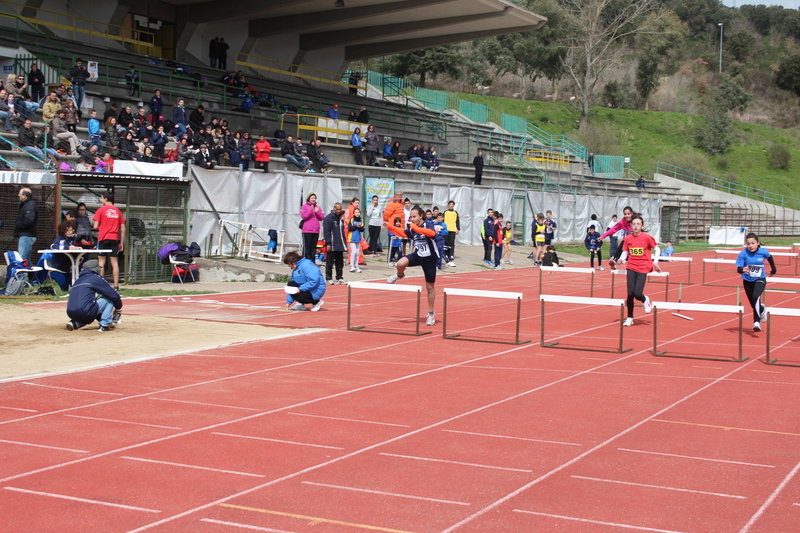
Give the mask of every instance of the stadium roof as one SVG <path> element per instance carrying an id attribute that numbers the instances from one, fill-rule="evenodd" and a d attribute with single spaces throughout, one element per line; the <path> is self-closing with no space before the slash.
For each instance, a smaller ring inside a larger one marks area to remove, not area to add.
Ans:
<path id="1" fill-rule="evenodd" d="M 507 0 L 241 0 L 220 7 L 219 1 L 165 0 L 178 7 L 178 19 L 195 24 L 248 20 L 249 39 L 272 38 L 282 34 L 297 40 L 300 52 L 344 47 L 344 58 L 349 61 L 488 37 L 537 29 L 546 22 L 546 18 L 524 9 Z"/>

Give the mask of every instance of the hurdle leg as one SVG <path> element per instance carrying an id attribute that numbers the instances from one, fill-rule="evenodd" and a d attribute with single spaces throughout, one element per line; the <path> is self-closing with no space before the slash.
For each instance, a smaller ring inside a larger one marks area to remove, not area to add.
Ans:
<path id="1" fill-rule="evenodd" d="M 420 335 L 419 327 L 420 328 L 419 324 L 420 320 L 419 321 L 421 309 L 421 291 L 417 293 L 417 304 L 416 321 L 415 319 L 416 327 L 416 336 Z"/>
<path id="2" fill-rule="evenodd" d="M 516 325 L 515 340 L 515 344 L 520 344 L 520 338 L 519 340 L 520 333 L 521 311 L 521 298 L 517 298 L 517 318 Z M 529 340 L 525 342 L 530 342 Z"/>
<path id="3" fill-rule="evenodd" d="M 665 301 L 668 302 L 669 300 L 669 276 L 667 276 L 666 279 L 665 297 Z"/>
<path id="4" fill-rule="evenodd" d="M 735 362 L 743 362 L 749 359 L 749 357 L 743 357 L 743 311 L 739 311 L 739 358 Z"/>
<path id="5" fill-rule="evenodd" d="M 612 270 L 611 277 L 612 281 L 611 288 L 611 299 L 614 299 L 615 281 L 615 275 L 614 277 L 613 272 Z"/>
<path id="6" fill-rule="evenodd" d="M 624 327 L 623 325 L 624 319 L 625 305 L 621 303 L 620 310 L 620 319 L 619 334 L 620 332 L 619 339 L 619 347 L 618 349 L 619 353 L 624 353 L 623 344 Z"/>
<path id="7" fill-rule="evenodd" d="M 542 280 L 543 272 L 540 267 L 539 274 L 539 289 L 538 294 L 541 294 L 542 290 L 543 278 Z"/>
<path id="8" fill-rule="evenodd" d="M 447 332 L 446 334 L 447 326 L 447 293 L 445 292 L 443 298 L 444 296 L 443 305 L 443 338 L 447 338 Z"/>
<path id="9" fill-rule="evenodd" d="M 654 348 L 653 352 L 654 356 L 659 356 L 658 348 L 657 337 L 657 318 L 658 312 L 655 306 L 652 311 L 653 317 L 653 336 Z"/>
<path id="10" fill-rule="evenodd" d="M 767 318 L 768 318 L 766 326 L 766 364 L 774 364 L 778 359 L 770 359 L 770 337 L 771 323 L 770 314 L 771 313 L 767 312 Z"/>
<path id="11" fill-rule="evenodd" d="M 551 346 L 558 343 L 556 343 L 549 345 L 545 344 L 545 302 L 543 299 L 541 302 L 541 333 L 540 346 L 543 347 Z"/>
<path id="12" fill-rule="evenodd" d="M 351 299 L 352 289 L 348 284 L 347 306 L 347 330 L 351 330 Z"/>
<path id="13" fill-rule="evenodd" d="M 689 261 L 688 264 L 688 277 L 687 284 L 691 284 L 691 275 L 692 265 L 692 261 Z"/>
<path id="14" fill-rule="evenodd" d="M 705 278 L 706 270 L 706 264 L 703 260 L 702 280 L 702 285 L 705 286 L 706 284 Z"/>
<path id="15" fill-rule="evenodd" d="M 590 297 L 593 297 L 594 285 L 595 272 L 593 270 L 591 274 L 590 291 Z"/>

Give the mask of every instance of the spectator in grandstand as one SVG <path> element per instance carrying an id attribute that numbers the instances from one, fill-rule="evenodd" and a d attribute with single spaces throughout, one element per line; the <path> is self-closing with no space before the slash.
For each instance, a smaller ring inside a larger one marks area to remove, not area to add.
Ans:
<path id="1" fill-rule="evenodd" d="M 30 72 L 28 74 L 28 84 L 30 88 L 31 97 L 34 102 L 40 103 L 44 97 L 46 80 L 42 71 L 38 69 L 38 64 L 32 63 Z"/>
<path id="2" fill-rule="evenodd" d="M 351 73 L 348 82 L 351 87 L 349 87 L 349 95 L 358 95 L 358 85 L 361 78 L 360 72 L 356 71 Z"/>
<path id="3" fill-rule="evenodd" d="M 129 131 L 124 132 L 119 140 L 118 151 L 118 157 L 122 160 L 138 160 L 138 149 L 133 139 L 133 133 Z"/>
<path id="4" fill-rule="evenodd" d="M 198 105 L 194 111 L 192 111 L 189 117 L 189 124 L 193 131 L 197 132 L 198 131 L 206 127 L 204 112 L 205 113 L 203 105 Z"/>
<path id="5" fill-rule="evenodd" d="M 81 110 L 77 106 L 77 100 L 74 94 L 72 86 L 65 89 L 61 98 L 62 106 L 65 105 L 67 100 L 72 100 L 77 110 L 78 116 L 80 118 L 82 114 Z"/>
<path id="6" fill-rule="evenodd" d="M 367 124 L 370 122 L 370 118 L 369 113 L 363 105 L 359 110 L 359 113 L 357 117 L 356 122 L 362 123 L 363 124 Z"/>
<path id="7" fill-rule="evenodd" d="M 162 162 L 160 158 L 155 156 L 153 152 L 153 147 L 148 145 L 145 148 L 141 158 L 142 162 L 151 163 L 160 163 Z"/>
<path id="8" fill-rule="evenodd" d="M 28 91 L 28 84 L 25 84 L 25 75 L 17 75 L 15 78 L 12 73 L 10 82 L 5 86 L 8 93 L 14 96 L 16 104 L 16 109 L 20 112 L 23 117 L 31 117 L 39 107 L 39 103 L 32 101 L 31 95 Z"/>
<path id="9" fill-rule="evenodd" d="M 159 126 L 157 130 L 150 138 L 150 142 L 153 148 L 153 156 L 159 159 L 159 160 L 163 159 L 165 147 L 168 141 L 168 137 L 165 134 L 163 126 Z"/>
<path id="10" fill-rule="evenodd" d="M 158 124 L 163 122 L 164 118 L 162 113 L 163 107 L 163 102 L 160 90 L 155 90 L 154 95 L 151 99 L 149 105 L 149 122 L 154 124 Z"/>
<path id="11" fill-rule="evenodd" d="M 130 65 L 128 70 L 125 75 L 125 79 L 127 83 L 130 88 L 130 96 L 133 97 L 138 94 L 139 88 L 139 77 L 138 73 L 135 69 L 135 65 Z"/>
<path id="12" fill-rule="evenodd" d="M 72 100 L 67 100 L 63 109 L 65 113 L 65 120 L 68 131 L 73 133 L 77 133 L 78 116 L 77 111 L 75 104 Z"/>
<path id="13" fill-rule="evenodd" d="M 181 163 L 185 165 L 190 161 L 191 157 L 191 150 L 186 137 L 181 137 L 178 143 L 176 148 L 177 152 L 176 161 Z"/>
<path id="14" fill-rule="evenodd" d="M 302 144 L 302 140 L 299 138 L 297 138 L 293 146 L 293 154 L 295 158 L 299 161 L 304 164 L 306 172 L 314 173 L 315 171 L 309 167 L 311 167 L 311 161 L 307 155 L 303 151 Z"/>
<path id="15" fill-rule="evenodd" d="M 226 42 L 224 38 L 220 38 L 218 45 L 218 56 L 217 54 L 218 62 L 218 68 L 224 71 L 227 67 L 227 61 L 229 46 Z"/>
<path id="16" fill-rule="evenodd" d="M 390 155 L 385 158 L 391 161 L 394 161 L 395 165 L 400 168 L 405 168 L 404 163 L 404 157 L 402 153 L 401 146 L 399 141 L 395 141 L 391 146 Z"/>
<path id="17" fill-rule="evenodd" d="M 56 93 L 60 103 L 63 105 L 63 103 L 66 97 L 66 87 L 62 84 L 57 87 L 56 88 Z"/>
<path id="18" fill-rule="evenodd" d="M 391 145 L 391 139 L 385 136 L 384 146 L 383 144 L 381 156 L 382 158 L 392 161 L 393 156 L 391 150 L 392 146 Z"/>
<path id="19" fill-rule="evenodd" d="M 281 156 L 299 168 L 303 171 L 308 170 L 303 160 L 299 160 L 295 157 L 294 152 L 294 142 L 293 138 L 290 134 L 281 144 Z"/>
<path id="20" fill-rule="evenodd" d="M 13 103 L 10 106 L 7 101 L 8 96 L 5 90 L 0 90 L 0 120 L 5 119 L 7 133 L 15 133 L 11 119 L 18 116 L 18 114 L 14 112 Z"/>
<path id="21" fill-rule="evenodd" d="M 104 173 L 113 173 L 114 160 L 109 152 L 105 152 L 101 158 L 98 157 L 95 161 L 95 172 Z"/>
<path id="22" fill-rule="evenodd" d="M 58 110 L 61 109 L 61 102 L 57 95 L 55 91 L 49 92 L 49 94 L 43 106 L 42 114 L 44 122 L 50 122 L 55 116 Z"/>
<path id="23" fill-rule="evenodd" d="M 373 125 L 369 125 L 364 136 L 365 139 L 364 148 L 366 152 L 366 162 L 367 166 L 375 166 L 377 162 L 377 158 L 376 156 L 378 148 L 379 137 Z"/>
<path id="24" fill-rule="evenodd" d="M 266 139 L 265 134 L 260 134 L 258 142 L 255 145 L 255 154 L 256 168 L 263 169 L 264 173 L 269 173 L 269 168 L 270 155 L 272 147 L 270 143 Z M 249 138 L 249 134 L 245 134 Z"/>
<path id="25" fill-rule="evenodd" d="M 18 137 L 17 141 L 20 148 L 30 154 L 42 161 L 46 163 L 44 152 L 36 146 L 36 134 L 32 127 L 32 124 L 30 118 L 25 118 L 22 125 L 18 131 Z"/>
<path id="26" fill-rule="evenodd" d="M 590 172 L 594 175 L 594 161 L 595 157 L 593 153 L 590 153 L 587 159 L 587 161 Z"/>
<path id="27" fill-rule="evenodd" d="M 184 105 L 184 99 L 179 99 L 173 108 L 173 120 L 176 136 L 180 138 L 187 135 L 187 131 L 186 127 L 188 122 Z"/>
<path id="28" fill-rule="evenodd" d="M 254 147 L 253 142 L 249 133 L 245 131 L 238 140 L 237 145 L 243 171 L 248 171 L 250 161 L 253 160 L 253 151 Z M 238 135 L 241 132 L 237 132 Z"/>
<path id="29" fill-rule="evenodd" d="M 70 151 L 71 155 L 78 155 L 77 148 L 79 141 L 76 134 L 68 131 L 65 119 L 65 110 L 60 108 L 52 122 L 53 133 L 57 139 L 69 141 Z"/>
<path id="30" fill-rule="evenodd" d="M 407 159 L 414 164 L 413 170 L 417 170 L 417 171 L 421 170 L 422 164 L 422 159 L 417 154 L 417 150 L 419 149 L 419 145 L 413 145 L 408 148 L 407 154 Z"/>
<path id="31" fill-rule="evenodd" d="M 475 172 L 474 185 L 480 185 L 482 180 L 482 176 L 484 165 L 483 152 L 480 150 L 473 160 L 473 165 L 475 168 Z"/>
<path id="32" fill-rule="evenodd" d="M 77 244 L 83 246 L 92 244 L 92 223 L 87 214 L 86 204 L 82 202 L 77 204 L 75 225 L 76 229 L 76 240 Z"/>
<path id="33" fill-rule="evenodd" d="M 352 122 L 356 122 L 357 116 L 356 112 L 353 110 L 352 110 L 349 112 L 348 121 Z"/>
<path id="34" fill-rule="evenodd" d="M 144 107 L 139 107 L 137 114 L 133 118 L 133 125 L 135 136 L 142 138 L 145 134 L 146 129 L 149 124 L 147 115 L 146 111 Z"/>
<path id="35" fill-rule="evenodd" d="M 94 167 L 96 159 L 100 152 L 98 145 L 93 144 L 86 149 L 80 152 L 80 161 L 78 165 L 78 170 L 91 171 Z"/>
<path id="36" fill-rule="evenodd" d="M 361 136 L 361 130 L 357 127 L 351 137 L 351 144 L 354 152 L 355 164 L 358 165 L 363 166 L 364 164 L 362 156 L 363 146 L 363 142 Z"/>
<path id="37" fill-rule="evenodd" d="M 210 150 L 218 166 L 230 166 L 229 156 L 225 138 L 221 129 L 218 128 L 214 131 L 212 148 Z"/>
<path id="38" fill-rule="evenodd" d="M 212 170 L 215 168 L 215 163 L 211 155 L 208 150 L 208 146 L 205 144 L 201 144 L 199 151 L 195 155 L 194 159 L 195 165 L 205 169 Z"/>
<path id="39" fill-rule="evenodd" d="M 111 117 L 117 118 L 119 111 L 119 104 L 116 102 L 111 102 L 108 109 L 104 113 L 102 121 L 104 123 Z"/>
<path id="40" fill-rule="evenodd" d="M 435 147 L 432 145 L 428 147 L 428 159 L 432 166 L 431 169 L 433 171 L 439 171 L 439 162 L 437 153 Z"/>
<path id="41" fill-rule="evenodd" d="M 317 165 L 321 172 L 328 171 L 329 169 L 329 160 L 321 149 L 321 139 L 311 140 L 307 148 L 307 156 L 313 163 Z"/>
<path id="42" fill-rule="evenodd" d="M 217 68 L 217 64 L 219 51 L 219 37 L 214 37 L 209 44 L 209 54 L 210 66 L 213 70 L 213 68 Z"/>
<path id="43" fill-rule="evenodd" d="M 423 145 L 418 145 L 415 151 L 416 157 L 420 158 L 422 165 L 426 167 L 426 169 L 431 169 L 432 165 L 428 159 L 428 153 L 427 148 Z"/>
<path id="44" fill-rule="evenodd" d="M 106 141 L 106 150 L 114 156 L 118 154 L 119 136 L 116 118 L 112 116 L 105 121 Z"/>
<path id="45" fill-rule="evenodd" d="M 133 119 L 132 109 L 131 105 L 126 105 L 120 112 L 117 117 L 117 124 L 126 130 L 129 130 L 134 120 Z"/>
<path id="46" fill-rule="evenodd" d="M 334 104 L 328 111 L 326 115 L 326 117 L 331 119 L 338 120 L 339 118 L 339 108 L 338 104 Z"/>
<path id="47" fill-rule="evenodd" d="M 80 108 L 82 104 L 85 94 L 85 85 L 86 81 L 90 76 L 86 66 L 80 58 L 76 60 L 75 65 L 69 72 L 76 99 L 77 107 Z"/>
<path id="48" fill-rule="evenodd" d="M 637 179 L 636 183 L 636 187 L 643 190 L 646 190 L 645 177 L 641 176 Z"/>

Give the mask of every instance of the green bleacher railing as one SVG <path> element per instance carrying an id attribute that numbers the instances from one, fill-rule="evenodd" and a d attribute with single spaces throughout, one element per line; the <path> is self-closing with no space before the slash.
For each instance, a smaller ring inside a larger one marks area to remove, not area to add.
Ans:
<path id="1" fill-rule="evenodd" d="M 487 124 L 489 120 L 489 110 L 488 106 L 463 100 L 459 100 L 459 112 L 473 122 L 480 124 Z"/>
<path id="2" fill-rule="evenodd" d="M 526 135 L 528 131 L 527 127 L 528 125 L 527 120 L 521 117 L 506 114 L 502 114 L 500 124 L 503 129 L 510 133 Z"/>
<path id="3" fill-rule="evenodd" d="M 662 162 L 656 162 L 656 173 L 664 174 L 671 177 L 731 194 L 793 209 L 800 209 L 800 199 L 772 192 L 735 183 L 730 181 L 699 173 Z"/>
<path id="4" fill-rule="evenodd" d="M 42 48 L 39 44 L 32 40 L 22 31 L 22 27 L 46 40 L 55 48 L 59 49 L 70 58 L 70 65 L 74 64 L 74 55 L 69 51 L 54 41 L 46 34 L 26 21 L 15 15 L 5 12 L 0 12 L 0 17 L 9 18 L 14 20 L 14 28 L 0 26 L 0 31 L 12 31 L 15 35 L 15 43 L 19 46 L 23 46 L 26 42 L 28 47 L 32 47 L 37 49 L 42 59 L 42 63 L 54 68 L 61 63 L 57 61 L 51 65 L 50 61 L 61 59 L 49 53 Z"/>
<path id="5" fill-rule="evenodd" d="M 551 135 L 546 132 L 534 124 L 528 123 L 527 127 L 529 135 L 537 139 L 544 145 L 563 150 L 576 156 L 583 161 L 587 159 L 589 151 L 584 146 L 565 135 Z"/>
<path id="6" fill-rule="evenodd" d="M 611 178 L 623 178 L 625 173 L 624 160 L 624 156 L 594 155 L 594 167 L 593 172 L 595 176 Z"/>

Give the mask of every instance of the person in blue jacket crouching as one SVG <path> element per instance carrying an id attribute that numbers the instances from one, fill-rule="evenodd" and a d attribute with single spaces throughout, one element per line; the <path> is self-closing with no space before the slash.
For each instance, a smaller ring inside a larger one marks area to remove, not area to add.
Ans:
<path id="1" fill-rule="evenodd" d="M 67 314 L 70 319 L 66 326 L 67 331 L 72 331 L 88 325 L 97 320 L 100 324 L 99 331 L 110 331 L 119 323 L 123 304 L 119 293 L 93 269 L 85 268 L 80 273 L 78 278 L 70 290 L 67 307 Z"/>
<path id="2" fill-rule="evenodd" d="M 288 252 L 282 261 L 292 269 L 291 279 L 288 283 L 286 289 L 286 297 L 287 307 L 292 310 L 306 310 L 306 304 L 313 304 L 311 311 L 319 311 L 324 302 L 322 298 L 326 290 L 326 283 L 320 270 L 312 261 L 301 256 L 295 252 Z"/>

